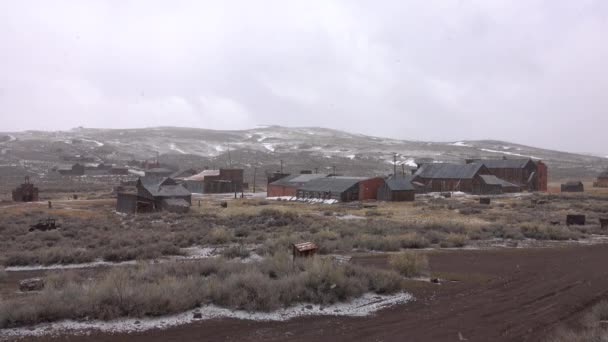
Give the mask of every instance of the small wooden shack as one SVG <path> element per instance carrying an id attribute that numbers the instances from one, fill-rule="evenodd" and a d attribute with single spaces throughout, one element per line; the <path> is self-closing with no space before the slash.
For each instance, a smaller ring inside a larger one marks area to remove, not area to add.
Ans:
<path id="1" fill-rule="evenodd" d="M 401 177 L 386 179 L 382 185 L 378 188 L 377 199 L 381 201 L 415 201 L 415 194 L 416 190 L 414 186 L 411 182 L 413 177 L 409 176 L 407 177 Z"/>
<path id="2" fill-rule="evenodd" d="M 33 185 L 30 181 L 29 176 L 26 176 L 23 184 L 22 184 L 14 190 L 12 192 L 12 197 L 13 201 L 18 202 L 35 202 L 39 200 L 39 192 L 38 188 Z"/>
<path id="3" fill-rule="evenodd" d="M 582 182 L 580 181 L 570 181 L 561 185 L 561 192 L 584 192 L 584 186 Z"/>
<path id="4" fill-rule="evenodd" d="M 598 175 L 596 182 L 594 182 L 593 186 L 595 187 L 599 187 L 608 188 L 608 170 L 606 170 Z"/>
<path id="5" fill-rule="evenodd" d="M 305 242 L 301 243 L 293 244 L 293 256 L 294 260 L 299 257 L 310 257 L 316 254 L 317 250 L 318 250 L 318 246 L 312 242 Z"/>

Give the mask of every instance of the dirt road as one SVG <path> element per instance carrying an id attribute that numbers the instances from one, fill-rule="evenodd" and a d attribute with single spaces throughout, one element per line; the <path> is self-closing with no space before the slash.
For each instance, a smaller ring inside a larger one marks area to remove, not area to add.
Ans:
<path id="1" fill-rule="evenodd" d="M 278 341 L 449 341 L 539 341 L 558 325 L 575 323 L 585 309 L 602 299 L 608 299 L 608 245 L 551 249 L 510 249 L 486 251 L 448 251 L 431 254 L 431 268 L 443 278 L 459 280 L 438 285 L 418 282 L 412 284 L 411 291 L 418 299 L 414 302 L 387 309 L 369 317 L 355 318 L 310 317 L 284 322 L 259 322 L 228 320 L 203 321 L 190 325 L 129 335 L 94 334 L 86 337 L 63 337 L 51 340 L 80 341 Z M 386 267 L 386 257 L 374 257 L 356 258 L 353 262 L 378 267 Z M 42 338 L 37 341 L 46 341 L 50 338 Z"/>

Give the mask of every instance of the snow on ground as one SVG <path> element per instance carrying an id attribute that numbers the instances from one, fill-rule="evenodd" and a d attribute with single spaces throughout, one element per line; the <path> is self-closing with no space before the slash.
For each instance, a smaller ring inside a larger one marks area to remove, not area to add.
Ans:
<path id="1" fill-rule="evenodd" d="M 500 151 L 482 148 L 479 150 L 487 152 L 504 154 L 509 155 L 522 157 L 534 159 L 542 159 L 534 156 L 529 156 L 511 152 L 504 151 Z"/>
<path id="2" fill-rule="evenodd" d="M 418 165 L 416 164 L 415 160 L 410 158 L 405 161 L 404 162 L 405 165 L 408 166 L 412 167 L 417 168 Z"/>
<path id="3" fill-rule="evenodd" d="M 170 149 L 177 152 L 181 154 L 186 154 L 188 153 L 184 151 L 177 147 L 176 144 L 172 143 L 170 143 L 169 146 Z"/>
<path id="4" fill-rule="evenodd" d="M 151 318 L 132 318 L 107 321 L 80 321 L 66 320 L 53 323 L 46 323 L 28 327 L 5 329 L 0 332 L 0 340 L 6 340 L 24 337 L 56 335 L 64 333 L 71 333 L 75 335 L 80 335 L 96 331 L 107 333 L 128 333 L 145 331 L 153 329 L 165 329 L 176 326 L 192 323 L 201 320 L 219 319 L 224 318 L 258 321 L 286 321 L 294 318 L 306 316 L 340 316 L 363 317 L 374 313 L 382 309 L 395 305 L 407 303 L 415 299 L 410 293 L 401 292 L 393 295 L 378 295 L 369 293 L 345 303 L 339 303 L 327 306 L 303 303 L 291 307 L 270 312 L 250 312 L 239 310 L 232 310 L 212 305 L 207 305 L 180 314 Z M 200 313 L 202 318 L 197 319 L 193 318 L 195 313 Z"/>
<path id="5" fill-rule="evenodd" d="M 142 177 L 146 176 L 145 175 L 145 172 L 143 171 L 136 170 L 132 169 L 128 169 L 129 173 Z"/>
<path id="6" fill-rule="evenodd" d="M 134 265 L 138 262 L 134 260 L 115 263 L 117 262 L 108 262 L 101 260 L 97 260 L 89 263 L 67 264 L 57 264 L 45 266 L 44 265 L 16 266 L 6 267 L 4 271 L 11 272 L 36 271 L 45 270 L 73 269 L 93 268 L 98 267 L 107 266 L 111 266 Z"/>
<path id="7" fill-rule="evenodd" d="M 265 198 L 268 200 L 287 201 L 296 201 L 314 204 L 316 203 L 319 204 L 333 204 L 338 202 L 338 200 L 332 199 L 308 199 L 300 198 L 289 196 L 281 196 L 277 197 L 269 197 Z"/>
<path id="8" fill-rule="evenodd" d="M 104 143 L 94 140 L 82 138 L 80 138 L 80 140 L 94 143 L 99 147 L 104 146 Z"/>
<path id="9" fill-rule="evenodd" d="M 464 142 L 460 141 L 459 142 L 455 142 L 448 145 L 454 146 L 467 147 L 472 147 L 472 145 L 465 144 Z"/>
<path id="10" fill-rule="evenodd" d="M 347 155 L 346 158 L 353 160 L 355 159 L 355 155 L 353 154 L 351 155 Z"/>
<path id="11" fill-rule="evenodd" d="M 272 152 L 275 152 L 275 148 L 272 144 L 268 143 L 262 143 L 263 147 Z"/>

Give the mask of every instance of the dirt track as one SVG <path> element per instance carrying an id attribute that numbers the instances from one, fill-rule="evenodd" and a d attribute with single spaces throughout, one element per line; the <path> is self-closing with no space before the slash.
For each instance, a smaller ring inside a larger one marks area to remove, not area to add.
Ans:
<path id="1" fill-rule="evenodd" d="M 608 298 L 608 245 L 528 250 L 517 249 L 486 251 L 453 251 L 436 253 L 431 256 L 431 268 L 442 277 L 461 280 L 440 285 L 413 282 L 411 291 L 418 298 L 415 302 L 387 309 L 371 317 L 351 318 L 318 317 L 297 319 L 286 322 L 258 322 L 231 320 L 206 321 L 161 331 L 151 331 L 130 335 L 112 335 L 96 334 L 86 337 L 63 337 L 58 340 L 77 341 L 286 341 L 460 341 L 459 334 L 469 341 L 539 341 L 557 326 L 563 324 L 573 324 L 587 308 L 599 300 Z M 368 257 L 353 260 L 358 263 L 382 267 L 386 265 L 385 257 Z"/>

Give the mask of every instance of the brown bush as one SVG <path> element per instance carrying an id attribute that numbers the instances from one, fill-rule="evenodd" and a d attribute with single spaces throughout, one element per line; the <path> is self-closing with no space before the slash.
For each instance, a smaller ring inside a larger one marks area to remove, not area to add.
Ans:
<path id="1" fill-rule="evenodd" d="M 397 254 L 393 254 L 389 256 L 389 263 L 391 267 L 402 275 L 406 277 L 415 277 L 427 275 L 429 274 L 429 264 L 427 256 L 425 254 L 409 251 L 399 253 Z"/>

